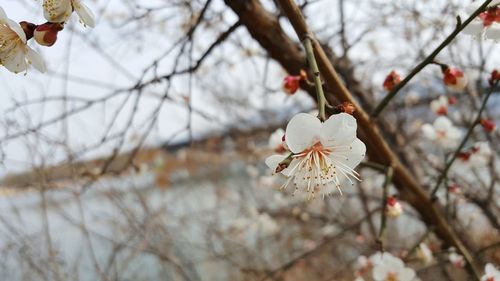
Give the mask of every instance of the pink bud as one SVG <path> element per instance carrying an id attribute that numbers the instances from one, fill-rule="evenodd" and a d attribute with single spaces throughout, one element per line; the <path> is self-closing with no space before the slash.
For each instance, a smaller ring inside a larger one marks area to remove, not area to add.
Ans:
<path id="1" fill-rule="evenodd" d="M 457 100 L 458 99 L 454 96 L 450 96 L 448 99 L 448 101 L 449 105 L 453 105 L 456 104 Z"/>
<path id="2" fill-rule="evenodd" d="M 384 89 L 389 92 L 393 90 L 395 86 L 401 82 L 401 78 L 399 74 L 397 72 L 393 71 L 391 71 L 386 77 L 383 84 Z"/>
<path id="3" fill-rule="evenodd" d="M 489 84 L 492 86 L 496 83 L 500 81 L 500 72 L 496 69 L 492 71 L 489 81 Z"/>
<path id="4" fill-rule="evenodd" d="M 57 36 L 59 31 L 63 30 L 63 25 L 59 23 L 48 23 L 50 22 L 43 24 L 36 27 L 34 31 L 34 37 L 37 43 L 43 46 L 53 46 L 57 40 Z"/>
<path id="5" fill-rule="evenodd" d="M 284 78 L 284 79 L 282 87 L 284 92 L 290 95 L 292 95 L 296 93 L 300 86 L 301 76 L 288 76 Z"/>
<path id="6" fill-rule="evenodd" d="M 492 25 L 493 23 L 498 22 L 496 23 L 500 22 L 500 8 L 496 7 L 492 7 L 487 10 L 488 11 L 482 12 L 479 16 L 479 18 L 483 21 L 483 25 L 484 27 L 488 27 Z"/>
<path id="7" fill-rule="evenodd" d="M 452 184 L 448 186 L 448 191 L 451 193 L 457 194 L 460 193 L 461 190 L 459 185 L 455 184 Z"/>
<path id="8" fill-rule="evenodd" d="M 446 67 L 443 71 L 443 81 L 446 86 L 451 89 L 457 91 L 462 91 L 465 87 L 467 84 L 467 79 L 464 74 L 463 72 L 456 68 L 450 67 Z"/>
<path id="9" fill-rule="evenodd" d="M 496 124 L 490 119 L 482 119 L 480 122 L 480 123 L 487 133 L 491 133 L 495 131 L 496 129 Z"/>

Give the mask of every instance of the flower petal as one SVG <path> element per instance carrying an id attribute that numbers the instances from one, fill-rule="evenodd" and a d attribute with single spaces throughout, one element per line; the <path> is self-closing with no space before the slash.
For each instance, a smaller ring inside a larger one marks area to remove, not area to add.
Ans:
<path id="1" fill-rule="evenodd" d="M 322 136 L 322 140 L 323 145 L 329 147 L 348 144 L 352 143 L 356 138 L 356 134 L 357 124 L 356 120 L 352 115 L 343 113 L 333 115 L 327 120 L 323 124 Z"/>
<path id="2" fill-rule="evenodd" d="M 17 23 L 9 19 L 7 19 L 6 22 L 10 29 L 16 33 L 22 41 L 24 43 L 26 43 L 26 36 L 24 31 L 21 26 Z"/>
<path id="3" fill-rule="evenodd" d="M 405 281 L 412 281 L 415 277 L 416 275 L 414 270 L 410 268 L 405 268 L 401 270 L 399 275 L 400 279 L 398 280 Z"/>
<path id="4" fill-rule="evenodd" d="M 425 137 L 430 140 L 435 140 L 436 138 L 436 132 L 433 126 L 429 124 L 425 124 L 423 125 L 422 125 L 421 129 L 424 136 Z"/>
<path id="5" fill-rule="evenodd" d="M 79 0 L 72 0 L 73 2 L 73 6 L 76 12 L 80 18 L 84 25 L 94 28 L 95 26 L 95 17 L 92 11 L 84 4 Z"/>
<path id="6" fill-rule="evenodd" d="M 364 143 L 360 139 L 356 138 L 351 144 L 345 147 L 339 148 L 331 153 L 329 157 L 333 159 L 337 162 L 341 162 L 343 167 L 348 167 L 353 170 L 364 158 L 366 153 L 366 147 Z"/>
<path id="7" fill-rule="evenodd" d="M 43 4 L 44 12 L 44 16 L 46 20 L 50 22 L 59 23 L 66 22 L 70 17 L 72 13 L 73 9 L 71 4 L 71 0 L 44 0 Z"/>
<path id="8" fill-rule="evenodd" d="M 303 151 L 310 146 L 314 145 L 314 142 L 318 141 L 320 138 L 322 126 L 321 121 L 316 117 L 312 115 L 304 113 L 299 113 L 292 118 L 288 124 L 286 130 L 285 136 L 285 140 L 288 146 L 293 153 L 299 153 Z"/>
<path id="9" fill-rule="evenodd" d="M 2 7 L 0 7 L 0 22 L 6 22 L 7 20 L 8 19 L 6 14 Z"/>
<path id="10" fill-rule="evenodd" d="M 28 50 L 26 55 L 26 59 L 27 59 L 29 64 L 30 64 L 36 69 L 40 72 L 42 73 L 46 72 L 46 66 L 42 56 L 35 51 L 29 47 L 27 45 Z"/>
<path id="11" fill-rule="evenodd" d="M 3 64 L 8 70 L 15 73 L 19 73 L 24 71 L 27 69 L 26 56 L 25 54 L 26 50 L 26 46 L 20 46 L 18 45 L 10 52 L 8 56 L 4 59 Z"/>
<path id="12" fill-rule="evenodd" d="M 435 120 L 433 124 L 435 129 L 441 131 L 447 131 L 453 126 L 451 120 L 444 116 L 440 116 Z"/>

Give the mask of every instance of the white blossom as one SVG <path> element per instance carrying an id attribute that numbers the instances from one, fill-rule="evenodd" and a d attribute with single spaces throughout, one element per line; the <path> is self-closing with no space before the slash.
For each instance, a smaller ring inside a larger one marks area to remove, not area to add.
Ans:
<path id="1" fill-rule="evenodd" d="M 27 45 L 27 38 L 21 26 L 7 17 L 3 9 L 0 6 L 0 65 L 2 65 L 10 71 L 15 73 L 19 73 L 27 70 L 30 65 L 31 65 L 40 72 L 45 72 L 46 68 L 43 59 L 40 55 Z"/>
<path id="2" fill-rule="evenodd" d="M 481 18 L 487 14 L 488 10 L 477 17 L 461 31 L 465 34 L 471 35 L 480 39 L 484 38 L 489 39 L 496 40 L 500 39 L 500 22 L 496 20 Z M 476 11 L 484 2 L 478 0 L 473 2 L 464 9 L 469 15 Z M 500 4 L 500 0 L 495 0 L 490 3 L 487 8 L 488 9 Z"/>
<path id="3" fill-rule="evenodd" d="M 493 264 L 489 263 L 485 266 L 485 274 L 481 277 L 481 281 L 500 281 L 500 272 Z"/>
<path id="4" fill-rule="evenodd" d="M 463 256 L 458 254 L 454 252 L 451 252 L 448 257 L 451 264 L 458 268 L 460 268 L 464 267 L 465 263 L 464 257 Z"/>
<path id="5" fill-rule="evenodd" d="M 420 243 L 418 248 L 417 251 L 417 255 L 420 260 L 426 265 L 427 265 L 431 264 L 434 258 L 433 257 L 432 251 L 430 249 L 425 243 Z"/>
<path id="6" fill-rule="evenodd" d="M 422 129 L 423 135 L 428 139 L 435 142 L 442 147 L 447 149 L 452 148 L 456 148 L 461 137 L 461 131 L 453 125 L 451 121 L 447 117 L 443 116 L 439 116 L 434 122 L 433 124 L 423 124 Z"/>
<path id="7" fill-rule="evenodd" d="M 446 115 L 448 111 L 449 101 L 448 103 L 448 98 L 445 96 L 440 96 L 438 99 L 434 100 L 430 103 L 430 107 L 433 112 L 438 115 Z"/>
<path id="8" fill-rule="evenodd" d="M 44 16 L 47 21 L 55 23 L 63 23 L 68 21 L 74 10 L 79 17 L 81 22 L 86 26 L 95 27 L 95 17 L 92 11 L 80 0 L 44 0 L 43 5 L 44 12 Z"/>
<path id="9" fill-rule="evenodd" d="M 413 269 L 406 267 L 403 261 L 387 252 L 382 253 L 378 253 L 372 256 L 370 259 L 373 264 L 373 269 L 372 276 L 375 281 L 411 281 L 415 279 L 416 275 L 415 271 Z"/>
<path id="10" fill-rule="evenodd" d="M 352 179 L 360 180 L 359 175 L 354 169 L 364 158 L 366 150 L 365 144 L 356 137 L 357 122 L 354 117 L 345 113 L 333 115 L 323 123 L 311 114 L 300 113 L 292 118 L 287 126 L 285 134 L 285 141 L 292 154 L 288 155 L 274 155 L 267 158 L 265 163 L 271 168 L 289 178 L 281 188 L 285 188 L 292 182 L 296 190 L 305 190 L 311 198 L 318 192 L 324 195 L 330 194 L 337 188 L 340 192 L 341 182 L 346 179 L 353 183 Z M 286 166 L 281 169 L 281 165 Z"/>

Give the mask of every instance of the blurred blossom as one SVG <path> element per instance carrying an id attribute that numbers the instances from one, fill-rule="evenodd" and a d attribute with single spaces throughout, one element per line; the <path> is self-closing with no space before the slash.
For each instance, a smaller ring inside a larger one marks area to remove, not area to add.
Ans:
<path id="1" fill-rule="evenodd" d="M 28 67 L 31 65 L 40 72 L 46 72 L 46 67 L 42 57 L 40 55 L 27 45 L 27 40 L 26 35 L 22 27 L 17 23 L 8 18 L 3 10 L 0 6 L 0 65 L 2 65 L 10 71 L 16 73 L 27 71 Z"/>
<path id="2" fill-rule="evenodd" d="M 275 152 L 280 153 L 284 153 L 288 151 L 289 151 L 289 149 L 285 141 L 285 131 L 280 128 L 271 134 L 271 135 L 269 139 L 269 148 L 273 149 Z"/>
<path id="3" fill-rule="evenodd" d="M 364 158 L 367 146 L 356 137 L 357 122 L 354 117 L 345 113 L 333 115 L 323 123 L 316 117 L 310 114 L 300 113 L 292 118 L 286 127 L 285 140 L 292 154 L 288 155 L 274 155 L 267 158 L 266 163 L 270 168 L 282 174 L 288 178 L 282 188 L 286 188 L 291 182 L 295 187 L 295 191 L 300 190 L 307 192 L 312 199 L 318 192 L 324 195 L 330 194 L 336 190 L 340 191 L 341 183 L 345 178 L 353 184 L 352 179 L 359 180 L 359 175 L 354 169 Z"/>
<path id="4" fill-rule="evenodd" d="M 386 215 L 391 218 L 395 218 L 400 216 L 403 212 L 403 209 L 401 204 L 395 197 L 391 196 L 387 198 L 387 202 L 385 210 Z"/>
<path id="5" fill-rule="evenodd" d="M 375 281 L 385 281 L 389 280 L 394 281 L 413 281 L 416 275 L 415 271 L 413 269 L 406 267 L 403 261 L 387 252 L 381 253 L 379 252 L 370 258 L 374 266 L 373 269 L 372 276 Z"/>
<path id="6" fill-rule="evenodd" d="M 500 272 L 493 264 L 489 263 L 485 266 L 485 274 L 481 277 L 481 281 L 499 281 L 500 279 Z"/>
<path id="7" fill-rule="evenodd" d="M 448 98 L 445 96 L 440 96 L 438 99 L 434 100 L 430 103 L 430 107 L 433 112 L 438 115 L 447 115 L 448 111 L 449 101 L 448 103 Z"/>
<path id="8" fill-rule="evenodd" d="M 491 133 L 495 131 L 496 131 L 496 125 L 494 121 L 490 119 L 483 119 L 479 121 L 481 125 L 487 133 Z"/>
<path id="9" fill-rule="evenodd" d="M 463 90 L 466 86 L 468 82 L 467 78 L 463 72 L 457 68 L 451 67 L 446 67 L 443 71 L 443 81 L 446 87 L 454 91 L 463 91 Z"/>
<path id="10" fill-rule="evenodd" d="M 427 265 L 431 264 L 434 258 L 433 257 L 432 251 L 430 249 L 425 243 L 420 243 L 417 249 L 417 257 L 426 265 Z"/>
<path id="11" fill-rule="evenodd" d="M 458 128 L 456 128 L 448 118 L 444 116 L 440 116 L 435 120 L 433 124 L 423 124 L 422 129 L 423 135 L 428 139 L 435 142 L 442 147 L 446 149 L 451 149 L 456 148 L 460 139 L 462 134 Z"/>
<path id="12" fill-rule="evenodd" d="M 448 257 L 451 264 L 456 267 L 459 268 L 463 268 L 465 265 L 465 261 L 463 256 L 458 254 L 457 253 L 453 251 L 454 252 L 450 253 Z"/>
<path id="13" fill-rule="evenodd" d="M 468 34 L 481 39 L 482 38 L 496 40 L 500 39 L 500 8 L 497 6 L 500 2 L 500 1 L 496 0 L 490 3 L 486 11 L 483 12 L 477 17 L 468 25 L 464 28 L 463 33 Z M 475 1 L 467 6 L 465 10 L 468 14 L 472 14 L 475 11 L 482 5 L 483 1 Z"/>
<path id="14" fill-rule="evenodd" d="M 387 75 L 383 83 L 383 86 L 385 90 L 389 92 L 393 90 L 395 86 L 401 82 L 401 77 L 397 72 L 393 70 Z"/>

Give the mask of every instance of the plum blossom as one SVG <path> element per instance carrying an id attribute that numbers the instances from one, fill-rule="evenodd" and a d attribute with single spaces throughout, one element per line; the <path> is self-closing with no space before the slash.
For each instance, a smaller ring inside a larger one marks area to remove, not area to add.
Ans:
<path id="1" fill-rule="evenodd" d="M 398 217 L 403 213 L 403 209 L 401 203 L 393 196 L 391 196 L 387 198 L 387 201 L 385 211 L 386 215 L 391 218 L 395 218 Z"/>
<path id="2" fill-rule="evenodd" d="M 44 16 L 46 20 L 52 23 L 63 23 L 68 21 L 74 10 L 78 15 L 81 22 L 86 26 L 95 27 L 95 17 L 92 11 L 80 0 L 44 0 L 43 4 Z"/>
<path id="3" fill-rule="evenodd" d="M 432 125 L 430 124 L 423 124 L 422 129 L 423 135 L 428 139 L 435 142 L 439 145 L 444 148 L 454 148 L 456 147 L 461 136 L 461 131 L 453 125 L 451 121 L 447 117 L 443 116 L 439 116 Z"/>
<path id="4" fill-rule="evenodd" d="M 389 92 L 393 90 L 395 86 L 401 82 L 401 77 L 397 72 L 393 70 L 387 75 L 383 83 L 383 86 L 385 90 Z"/>
<path id="5" fill-rule="evenodd" d="M 427 265 L 431 264 L 434 258 L 433 257 L 432 251 L 430 249 L 425 243 L 420 243 L 416 253 L 417 253 L 417 257 L 426 265 Z"/>
<path id="6" fill-rule="evenodd" d="M 21 26 L 21 25 L 9 19 L 2 8 L 0 6 L 0 65 L 2 65 L 10 71 L 16 73 L 26 71 L 30 65 L 31 65 L 40 72 L 44 72 L 46 69 L 43 59 L 40 55 L 27 45 L 27 40 L 26 35 Z"/>
<path id="7" fill-rule="evenodd" d="M 491 133 L 495 131 L 496 131 L 496 125 L 494 121 L 490 119 L 483 119 L 479 121 L 481 122 L 480 123 L 483 128 L 487 133 Z"/>
<path id="8" fill-rule="evenodd" d="M 295 94 L 300 87 L 300 82 L 302 81 L 306 81 L 307 79 L 307 75 L 305 71 L 301 70 L 299 75 L 289 75 L 284 78 L 282 86 L 283 91 L 289 95 L 291 95 Z"/>
<path id="9" fill-rule="evenodd" d="M 485 266 L 485 274 L 481 277 L 481 281 L 500 281 L 500 272 L 493 264 L 489 263 Z"/>
<path id="10" fill-rule="evenodd" d="M 463 72 L 457 68 L 453 67 L 445 67 L 443 70 L 443 81 L 446 87 L 454 91 L 462 91 L 466 86 L 468 82 L 467 78 Z"/>
<path id="11" fill-rule="evenodd" d="M 482 167 L 488 164 L 492 155 L 492 151 L 490 147 L 488 142 L 476 142 L 473 147 L 465 151 L 459 153 L 457 158 L 459 165 L 461 164 L 465 166 L 477 167 Z"/>
<path id="12" fill-rule="evenodd" d="M 451 252 L 448 257 L 451 264 L 456 267 L 459 268 L 463 268 L 465 265 L 465 261 L 463 256 L 456 253 L 457 252 Z"/>
<path id="13" fill-rule="evenodd" d="M 490 3 L 485 12 L 483 12 L 469 24 L 464 28 L 463 33 L 471 35 L 480 38 L 484 38 L 489 39 L 496 40 L 500 39 L 500 9 L 498 6 L 500 2 L 499 0 L 495 0 Z M 467 6 L 465 10 L 468 14 L 472 14 L 475 11 L 482 5 L 483 1 L 475 1 Z"/>
<path id="14" fill-rule="evenodd" d="M 43 46 L 53 46 L 57 40 L 57 36 L 59 31 L 63 30 L 63 25 L 59 23 L 44 23 L 46 24 L 39 25 L 36 27 L 34 31 L 33 36 L 37 43 Z"/>
<path id="15" fill-rule="evenodd" d="M 448 111 L 449 101 L 447 97 L 445 96 L 440 96 L 438 99 L 434 100 L 430 103 L 430 107 L 433 112 L 438 115 L 447 115 Z"/>
<path id="16" fill-rule="evenodd" d="M 387 252 L 381 253 L 379 252 L 371 257 L 370 259 L 374 265 L 373 269 L 372 276 L 375 281 L 411 281 L 415 279 L 416 275 L 415 271 L 413 269 L 406 267 L 403 261 Z"/>
<path id="17" fill-rule="evenodd" d="M 354 169 L 364 158 L 366 150 L 365 144 L 356 137 L 357 122 L 354 117 L 345 113 L 333 115 L 323 123 L 313 115 L 301 113 L 293 117 L 288 124 L 285 133 L 285 141 L 291 152 L 289 155 L 272 155 L 266 159 L 266 164 L 277 173 L 281 173 L 288 178 L 282 188 L 287 188 L 292 182 L 295 187 L 295 191 L 302 190 L 307 192 L 310 198 L 314 197 L 317 192 L 327 195 L 337 189 L 341 192 L 341 184 L 344 178 L 353 183 L 352 179 L 360 180 L 359 175 Z"/>

